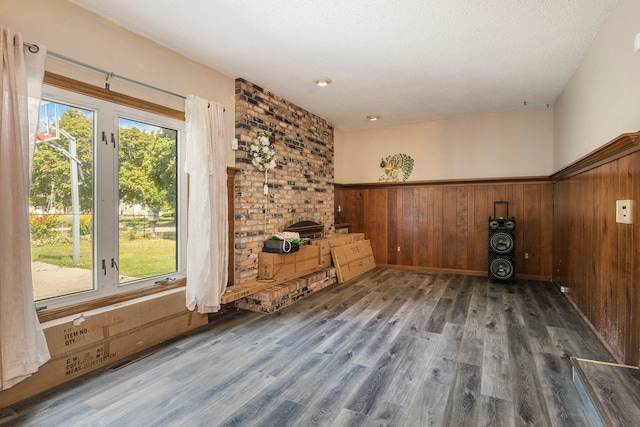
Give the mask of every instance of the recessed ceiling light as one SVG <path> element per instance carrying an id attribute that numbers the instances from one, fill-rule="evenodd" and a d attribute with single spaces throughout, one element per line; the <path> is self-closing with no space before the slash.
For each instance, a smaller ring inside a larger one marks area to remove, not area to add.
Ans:
<path id="1" fill-rule="evenodd" d="M 320 78 L 315 81 L 318 86 L 323 87 L 324 87 L 331 83 L 331 79 L 327 78 Z"/>
<path id="2" fill-rule="evenodd" d="M 373 115 L 367 115 L 367 119 L 370 121 L 378 121 L 376 120 L 380 119 L 380 115 L 375 115 L 375 114 Z"/>

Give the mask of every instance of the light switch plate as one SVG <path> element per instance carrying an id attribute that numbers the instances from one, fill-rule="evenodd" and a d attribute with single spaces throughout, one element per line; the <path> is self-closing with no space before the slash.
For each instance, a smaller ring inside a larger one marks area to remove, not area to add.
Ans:
<path id="1" fill-rule="evenodd" d="M 632 223 L 633 207 L 633 200 L 616 200 L 616 223 L 630 224 Z"/>
<path id="2" fill-rule="evenodd" d="M 231 141 L 231 149 L 234 150 L 238 150 L 238 139 L 236 138 L 232 138 Z"/>
<path id="3" fill-rule="evenodd" d="M 639 33 L 635 35 L 634 40 L 634 52 L 639 52 L 640 50 L 640 33 Z"/>

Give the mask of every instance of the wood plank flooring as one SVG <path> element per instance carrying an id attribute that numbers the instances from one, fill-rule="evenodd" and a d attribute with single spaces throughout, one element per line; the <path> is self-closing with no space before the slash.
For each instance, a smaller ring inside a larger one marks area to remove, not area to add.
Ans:
<path id="1" fill-rule="evenodd" d="M 575 359 L 573 362 L 576 368 L 575 374 L 580 375 L 583 387 L 583 399 L 587 399 L 587 403 L 591 404 L 598 417 L 603 421 L 601 425 L 608 426 L 616 425 L 625 426 L 631 426 L 638 425 L 640 418 L 640 368 L 614 364 L 609 364 L 580 359 Z"/>
<path id="2" fill-rule="evenodd" d="M 193 333 L 157 347 L 152 355 L 114 372 L 99 371 L 0 411 L 0 426 L 310 426 L 512 426 L 531 425 L 554 426 L 589 426 L 586 411 L 572 382 L 570 356 L 606 361 L 609 357 L 556 288 L 548 282 L 518 281 L 512 284 L 495 284 L 482 277 L 435 274 L 378 268 L 344 284 L 336 284 L 271 315 L 235 310 L 214 318 L 210 324 Z"/>

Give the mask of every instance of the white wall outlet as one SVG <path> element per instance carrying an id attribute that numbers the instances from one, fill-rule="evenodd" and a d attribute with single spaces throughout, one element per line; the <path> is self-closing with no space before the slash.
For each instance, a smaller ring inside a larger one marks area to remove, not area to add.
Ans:
<path id="1" fill-rule="evenodd" d="M 634 52 L 639 52 L 640 50 L 640 33 L 639 33 L 635 35 L 634 40 Z"/>
<path id="2" fill-rule="evenodd" d="M 616 223 L 630 224 L 632 223 L 633 207 L 633 200 L 616 200 Z"/>
<path id="3" fill-rule="evenodd" d="M 234 150 L 238 150 L 238 139 L 236 138 L 232 138 L 231 141 L 231 149 Z"/>
<path id="4" fill-rule="evenodd" d="M 399 252 L 401 251 L 401 247 L 399 245 L 397 248 L 398 253 Z"/>

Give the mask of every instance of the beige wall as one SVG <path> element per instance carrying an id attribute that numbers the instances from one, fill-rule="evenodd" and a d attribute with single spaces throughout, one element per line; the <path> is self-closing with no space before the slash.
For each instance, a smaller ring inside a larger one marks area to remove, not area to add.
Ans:
<path id="1" fill-rule="evenodd" d="M 193 94 L 223 104 L 226 110 L 225 118 L 226 140 L 230 140 L 234 135 L 234 80 L 211 69 L 188 59 L 63 0 L 2 0 L 0 8 L 0 24 L 22 34 L 25 42 L 46 45 L 48 50 L 111 72 L 181 95 Z M 110 79 L 111 90 L 133 96 L 180 110 L 184 110 L 184 99 L 151 90 L 116 79 Z M 47 70 L 103 87 L 105 82 L 105 76 L 48 56 L 46 66 Z M 227 166 L 234 166 L 234 153 L 229 147 L 227 153 Z"/>
<path id="2" fill-rule="evenodd" d="M 476 117 L 454 119 L 367 131 L 344 133 L 335 131 L 335 180 L 339 183 L 374 182 L 381 176 L 380 158 L 402 152 L 410 155 L 417 161 L 410 180 L 419 180 L 548 175 L 590 152 L 622 133 L 640 130 L 640 53 L 633 53 L 633 36 L 640 31 L 636 17 L 640 16 L 640 3 L 636 0 L 620 0 L 552 110 L 528 110 Z M 185 58 L 63 0 L 1 0 L 0 24 L 23 34 L 25 41 L 46 45 L 50 50 L 109 71 L 180 94 L 193 94 L 222 103 L 226 106 L 225 124 L 227 141 L 234 136 L 234 79 Z M 183 100 L 112 78 L 110 89 L 178 109 L 183 109 Z M 106 76 L 49 57 L 47 63 L 47 70 L 102 86 Z M 228 148 L 227 165 L 234 166 L 234 153 Z"/>
<path id="3" fill-rule="evenodd" d="M 381 159 L 389 155 L 404 153 L 409 155 L 416 161 L 409 181 L 480 178 L 536 176 L 549 176 L 552 171 L 553 108 L 514 111 L 497 114 L 452 119 L 401 126 L 350 132 L 336 132 L 334 143 L 335 151 L 335 182 L 343 184 L 377 181 L 382 174 Z"/>
<path id="4" fill-rule="evenodd" d="M 640 32 L 640 0 L 620 0 L 611 14 L 554 106 L 554 172 L 559 170 L 623 133 L 640 131 L 640 52 L 633 51 L 633 37 Z"/>

